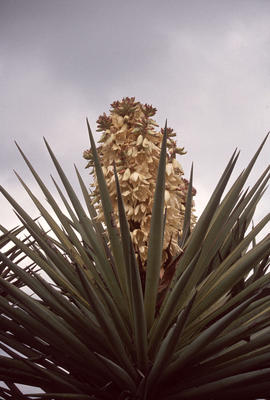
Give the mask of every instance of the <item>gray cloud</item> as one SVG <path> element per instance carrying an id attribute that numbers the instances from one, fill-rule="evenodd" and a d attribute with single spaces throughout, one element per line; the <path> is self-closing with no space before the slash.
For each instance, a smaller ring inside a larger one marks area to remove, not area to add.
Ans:
<path id="1" fill-rule="evenodd" d="M 0 3 L 0 73 L 1 165 L 0 178 L 9 190 L 23 199 L 24 194 L 10 171 L 14 168 L 21 173 L 28 183 L 32 181 L 13 143 L 13 139 L 18 140 L 44 179 L 54 170 L 42 142 L 42 135 L 46 136 L 73 181 L 73 161 L 83 170 L 84 164 L 80 154 L 88 145 L 84 116 L 88 115 L 93 127 L 99 114 L 108 110 L 111 102 L 124 96 L 136 96 L 138 100 L 150 103 L 158 108 L 157 121 L 163 126 L 166 116 L 178 133 L 179 142 L 187 148 L 188 154 L 180 160 L 187 173 L 193 160 L 195 164 L 195 183 L 198 189 L 197 204 L 200 212 L 235 146 L 239 146 L 242 151 L 238 172 L 243 168 L 270 127 L 269 53 L 270 39 L 269 19 L 270 3 L 266 1 L 166 1 L 81 1 L 57 0 L 51 1 L 5 0 Z M 257 171 L 261 171 L 269 161 L 269 142 L 258 164 Z M 269 194 L 266 194 L 258 214 L 269 210 Z M 9 218 L 6 204 L 3 208 L 4 220 L 12 225 L 13 217 Z M 87 180 L 89 176 L 83 171 Z"/>

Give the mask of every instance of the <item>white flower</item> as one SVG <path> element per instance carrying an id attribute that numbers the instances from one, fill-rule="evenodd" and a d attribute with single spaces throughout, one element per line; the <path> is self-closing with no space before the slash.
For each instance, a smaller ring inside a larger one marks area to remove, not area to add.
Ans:
<path id="1" fill-rule="evenodd" d="M 173 165 L 170 163 L 169 162 L 166 166 L 166 172 L 169 177 L 173 172 Z"/>
<path id="2" fill-rule="evenodd" d="M 135 250 L 140 256 L 143 266 L 146 267 L 147 251 L 152 209 L 163 134 L 156 129 L 157 124 L 146 112 L 147 107 L 138 102 L 132 103 L 133 99 L 123 99 L 122 102 L 116 102 L 112 104 L 112 109 L 109 117 L 104 114 L 98 120 L 101 137 L 98 153 L 111 199 L 117 226 L 119 227 L 118 206 L 113 163 L 115 161 L 127 219 L 130 225 L 132 241 L 136 245 Z M 166 224 L 164 232 L 163 261 L 164 263 L 168 256 L 166 249 L 170 246 L 170 252 L 172 256 L 176 255 L 180 250 L 178 246 L 178 237 L 182 230 L 184 218 L 187 189 L 187 182 L 183 178 L 183 171 L 182 167 L 175 157 L 176 142 L 169 136 L 168 140 L 164 205 L 167 210 Z M 92 200 L 96 208 L 99 221 L 104 222 L 104 218 L 96 175 L 93 169 L 94 178 Z M 86 151 L 84 155 L 86 159 L 90 159 L 91 152 Z M 191 219 L 193 227 L 196 220 L 192 211 Z M 127 115 L 123 115 L 123 110 L 127 110 Z M 129 104 L 133 104 L 129 112 Z M 165 270 L 161 269 L 161 276 Z"/>
<path id="3" fill-rule="evenodd" d="M 139 135 L 137 139 L 136 144 L 138 146 L 142 144 L 143 140 L 143 136 L 141 135 Z"/>
<path id="4" fill-rule="evenodd" d="M 166 205 L 167 205 L 170 199 L 170 194 L 168 190 L 165 190 L 165 194 L 164 199 Z"/>
<path id="5" fill-rule="evenodd" d="M 133 182 L 137 182 L 139 178 L 140 174 L 137 172 L 133 172 L 130 176 L 130 180 L 135 181 Z"/>
<path id="6" fill-rule="evenodd" d="M 131 169 L 127 168 L 124 173 L 122 179 L 122 181 L 126 181 L 129 180 L 131 173 L 130 174 L 130 170 Z"/>

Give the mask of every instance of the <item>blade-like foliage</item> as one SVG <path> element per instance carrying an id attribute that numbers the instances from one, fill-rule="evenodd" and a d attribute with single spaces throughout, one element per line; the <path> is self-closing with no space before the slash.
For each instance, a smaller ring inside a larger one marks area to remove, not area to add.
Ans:
<path id="1" fill-rule="evenodd" d="M 10 231 L 0 225 L 0 365 L 0 398 L 6 400 L 29 399 L 65 399 L 88 400 L 124 399 L 128 400 L 175 399 L 219 399 L 236 398 L 255 399 L 268 397 L 270 392 L 269 375 L 270 349 L 269 339 L 270 311 L 270 275 L 268 271 L 270 256 L 270 235 L 261 235 L 269 222 L 269 213 L 253 227 L 249 227 L 257 205 L 266 189 L 270 176 L 268 167 L 249 190 L 244 190 L 245 183 L 264 144 L 266 138 L 248 165 L 225 194 L 225 190 L 239 155 L 233 154 L 205 209 L 192 231 L 191 222 L 193 167 L 191 172 L 186 204 L 183 232 L 179 238 L 180 252 L 169 263 L 161 280 L 160 274 L 164 233 L 164 197 L 166 178 L 166 148 L 167 130 L 165 126 L 155 193 L 145 275 L 141 274 L 139 250 L 133 247 L 118 174 L 114 168 L 119 221 L 119 229 L 114 220 L 113 209 L 91 130 L 88 124 L 93 156 L 106 225 L 97 220 L 97 214 L 81 176 L 76 170 L 85 206 L 80 201 L 48 143 L 46 145 L 66 192 L 53 180 L 63 205 L 50 192 L 18 145 L 19 150 L 45 197 L 51 209 L 46 208 L 18 175 L 19 180 L 39 211 L 41 218 L 33 219 L 5 189 L 0 187 L 2 193 L 13 207 L 22 225 Z M 39 388 L 41 393 L 25 393 L 20 384 Z"/>
<path id="2" fill-rule="evenodd" d="M 145 307 L 148 329 L 150 329 L 153 323 L 155 312 L 159 278 L 163 244 L 163 227 L 165 180 L 166 156 L 167 125 L 167 121 L 166 123 L 163 136 L 161 152 L 158 172 L 154 200 L 151 222 L 151 226 L 149 238 L 147 261 L 145 292 Z"/>

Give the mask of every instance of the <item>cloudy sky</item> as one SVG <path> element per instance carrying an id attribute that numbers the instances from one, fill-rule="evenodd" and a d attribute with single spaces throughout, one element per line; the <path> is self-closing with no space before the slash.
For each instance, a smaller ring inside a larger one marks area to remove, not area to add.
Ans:
<path id="1" fill-rule="evenodd" d="M 86 180 L 89 180 L 82 155 L 83 150 L 89 147 L 85 121 L 87 115 L 94 130 L 95 122 L 100 114 L 109 110 L 110 103 L 125 96 L 135 96 L 137 100 L 152 104 L 158 109 L 157 120 L 162 126 L 168 117 L 168 125 L 177 130 L 179 146 L 184 146 L 188 152 L 180 161 L 188 175 L 193 160 L 195 185 L 198 191 L 196 203 L 200 213 L 235 147 L 241 148 L 241 155 L 236 172 L 240 173 L 270 128 L 270 0 L 264 0 L 186 0 L 135 0 L 0 0 L 0 114 L 1 128 L 0 164 L 0 182 L 34 216 L 38 215 L 11 170 L 16 169 L 35 192 L 39 193 L 14 144 L 14 139 L 20 144 L 40 174 L 53 190 L 49 175 L 54 171 L 41 137 L 46 137 L 74 184 L 73 162 L 78 166 Z M 10 228 L 18 223 L 8 204 L 2 197 L 0 211 L 1 223 Z M 270 146 L 268 142 L 252 175 L 251 183 L 269 163 Z M 269 212 L 269 190 L 258 212 L 258 218 Z"/>

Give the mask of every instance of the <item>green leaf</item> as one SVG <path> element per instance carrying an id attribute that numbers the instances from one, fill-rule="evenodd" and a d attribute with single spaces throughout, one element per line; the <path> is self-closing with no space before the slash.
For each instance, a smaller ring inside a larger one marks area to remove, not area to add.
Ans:
<path id="1" fill-rule="evenodd" d="M 194 388 L 185 390 L 179 393 L 177 398 L 186 399 L 208 399 L 214 397 L 212 396 L 218 397 L 223 392 L 227 389 L 232 388 L 243 388 L 247 384 L 254 381 L 255 382 L 262 378 L 263 383 L 269 376 L 270 368 L 264 368 L 263 370 L 257 371 L 248 372 L 234 376 L 232 376 Z M 173 400 L 173 397 L 168 396 L 168 400 Z M 267 386 L 270 388 L 270 385 Z M 229 396 L 229 393 L 226 395 Z"/>
<path id="2" fill-rule="evenodd" d="M 69 331 L 66 326 L 55 314 L 23 292 L 7 282 L 0 277 L 0 284 L 4 290 L 8 291 L 19 303 L 23 309 L 27 310 L 37 317 L 41 324 L 46 324 L 54 332 L 55 336 L 57 333 L 59 338 L 64 341 L 70 346 L 70 352 L 77 356 L 78 353 L 85 352 L 90 359 L 94 360 L 95 358 L 92 353 L 88 350 L 86 346 L 81 343 L 74 334 Z"/>
<path id="3" fill-rule="evenodd" d="M 126 294 L 125 290 L 126 288 L 126 278 L 124 262 L 124 258 L 120 239 L 118 230 L 114 223 L 114 213 L 105 179 L 103 173 L 98 156 L 93 136 L 90 127 L 88 120 L 87 119 L 87 124 L 93 157 L 95 165 L 95 170 L 98 182 L 99 189 L 103 210 L 105 220 L 108 231 L 112 251 L 115 259 L 116 273 L 120 282 L 121 288 L 123 293 Z"/>
<path id="4" fill-rule="evenodd" d="M 193 186 L 193 165 L 192 163 L 191 169 L 189 182 L 188 187 L 187 196 L 185 206 L 185 211 L 183 227 L 183 231 L 181 239 L 179 243 L 179 247 L 182 248 L 185 244 L 187 240 L 190 235 L 191 222 L 192 202 L 192 198 L 193 198 L 192 194 Z"/>
<path id="5" fill-rule="evenodd" d="M 212 259 L 217 253 L 230 230 L 237 221 L 242 212 L 258 188 L 269 169 L 268 167 L 249 193 L 241 202 L 234 211 L 232 216 L 230 213 L 234 207 L 237 198 L 238 198 L 241 188 L 241 179 L 238 185 L 234 185 L 234 190 L 230 192 L 230 196 L 226 196 L 226 201 L 224 200 L 219 207 L 203 243 L 202 251 L 195 270 L 190 284 L 194 285 L 201 280 L 205 272 L 206 267 L 208 267 Z M 267 178 L 263 183 L 263 184 L 259 189 L 252 203 L 254 204 L 260 195 L 269 178 L 269 174 Z"/>
<path id="6" fill-rule="evenodd" d="M 254 297 L 248 300 L 247 300 L 237 307 L 228 313 L 204 331 L 197 336 L 189 345 L 183 348 L 177 359 L 173 362 L 167 368 L 164 372 L 163 379 L 167 379 L 173 375 L 187 364 L 191 362 L 192 358 L 212 340 L 232 322 L 237 315 L 241 314 L 252 301 L 254 301 Z"/>
<path id="7" fill-rule="evenodd" d="M 73 259 L 75 263 L 81 267 L 85 264 L 78 253 L 77 248 L 74 247 L 71 241 L 71 237 L 78 245 L 79 239 L 76 240 L 76 235 L 71 232 L 72 231 L 67 223 L 65 218 L 61 218 L 61 222 L 62 222 L 69 233 L 68 238 L 65 234 L 59 227 L 55 220 L 50 214 L 42 205 L 27 186 L 16 172 L 14 172 L 23 186 L 39 210 L 41 214 L 47 222 L 49 226 L 50 226 L 68 255 Z M 89 263 L 88 257 L 84 257 L 84 261 L 86 260 L 88 265 Z M 62 215 L 59 209 L 58 216 L 62 217 Z M 86 255 L 85 251 L 83 255 Z"/>
<path id="8" fill-rule="evenodd" d="M 133 322 L 133 328 L 138 366 L 142 372 L 148 368 L 147 345 L 147 334 L 146 319 L 144 309 L 142 288 L 139 271 L 131 238 L 128 223 L 126 218 L 125 211 L 115 164 L 114 165 L 114 171 L 116 184 L 118 203 L 118 208 L 120 227 L 123 249 L 123 253 L 125 258 L 126 274 L 126 290 L 128 294 Z"/>
<path id="9" fill-rule="evenodd" d="M 96 232 L 99 236 L 100 242 L 103 243 L 105 249 L 107 254 L 108 254 L 108 246 L 106 240 L 105 231 L 103 227 L 101 222 L 97 222 L 96 220 L 97 214 L 95 209 L 91 202 L 89 194 L 81 176 L 78 170 L 75 165 L 75 168 L 76 172 L 79 182 L 85 202 L 86 205 L 89 213 L 90 214 L 93 225 Z"/>
<path id="10" fill-rule="evenodd" d="M 217 354 L 217 357 L 212 358 L 213 362 L 213 368 L 215 368 L 216 361 L 220 360 L 221 364 L 225 360 L 221 354 L 221 359 L 219 354 L 223 352 L 226 348 L 224 355 L 225 359 L 229 354 L 228 360 L 231 362 L 235 355 L 244 354 L 248 354 L 247 348 L 243 342 L 243 338 L 246 338 L 246 340 L 250 340 L 250 335 L 255 334 L 264 328 L 265 324 L 269 325 L 268 324 L 268 319 L 270 318 L 266 316 L 264 319 L 258 318 L 248 323 L 243 324 L 238 326 L 233 329 L 230 327 L 229 331 L 224 334 L 216 339 L 209 343 L 206 348 L 199 352 L 196 358 L 194 358 L 194 364 L 198 364 L 199 360 L 203 360 Z M 232 345 L 234 345 L 236 353 L 229 355 L 231 349 L 226 350 Z M 210 365 L 212 361 L 205 361 L 204 365 L 206 368 Z M 260 341 L 258 347 L 265 345 Z M 268 335 L 261 335 L 266 339 L 268 338 Z M 254 346 L 254 342 L 252 340 L 252 346 Z M 236 318 L 236 323 L 238 320 Z"/>
<path id="11" fill-rule="evenodd" d="M 87 293 L 89 302 L 93 308 L 94 312 L 99 323 L 102 328 L 106 333 L 106 335 L 111 342 L 113 351 L 118 359 L 127 370 L 131 376 L 135 377 L 137 375 L 127 354 L 119 331 L 118 333 L 115 327 L 115 323 L 107 312 L 102 303 L 99 299 L 92 287 L 89 281 L 87 280 L 85 275 L 82 270 L 78 269 L 79 274 L 83 285 Z"/>
<path id="12" fill-rule="evenodd" d="M 201 248 L 202 243 L 206 233 L 212 221 L 213 216 L 217 209 L 222 195 L 232 172 L 238 157 L 239 153 L 236 156 L 236 150 L 232 156 L 216 187 L 207 205 L 199 219 L 190 236 L 185 246 L 183 254 L 179 261 L 178 265 L 176 269 L 175 275 L 170 286 L 170 290 L 176 284 L 177 280 L 184 270 L 190 263 L 191 261 Z M 185 300 L 193 286 L 190 278 L 187 284 L 182 293 L 181 297 Z M 168 291 L 164 303 L 166 303 L 170 291 Z M 194 267 L 193 274 L 194 274 L 195 269 Z"/>
<path id="13" fill-rule="evenodd" d="M 123 300 L 123 295 L 121 292 L 117 278 L 108 260 L 102 244 L 97 240 L 96 234 L 93 228 L 90 220 L 87 216 L 72 187 L 69 182 L 46 140 L 44 139 L 48 150 L 56 168 L 64 186 L 68 194 L 74 208 L 89 240 L 89 247 L 94 249 L 91 253 L 99 268 L 107 285 L 110 289 L 111 294 L 118 305 L 120 309 L 122 314 L 127 315 L 127 310 L 125 302 Z"/>
<path id="14" fill-rule="evenodd" d="M 191 275 L 198 259 L 199 255 L 199 251 L 197 254 L 183 273 L 172 290 L 169 294 L 166 304 L 164 304 L 160 311 L 160 314 L 158 320 L 157 318 L 149 335 L 150 339 L 149 344 L 149 354 L 153 357 L 162 339 L 164 334 L 170 325 L 171 321 L 175 316 L 174 314 L 178 304 L 179 298 Z"/>
<path id="15" fill-rule="evenodd" d="M 239 280 L 253 268 L 254 263 L 256 263 L 265 257 L 266 254 L 269 254 L 270 250 L 270 237 L 260 242 L 256 247 L 252 249 L 246 254 L 242 256 L 239 260 L 235 262 L 221 275 L 216 278 L 211 287 L 207 293 L 207 297 L 205 294 L 203 301 L 194 306 L 192 318 L 194 318 L 200 314 L 212 305 L 216 301 L 229 291 Z"/>
<path id="16" fill-rule="evenodd" d="M 8 235 L 13 242 L 17 244 L 20 249 L 38 265 L 44 270 L 49 277 L 61 287 L 64 288 L 74 294 L 78 295 L 77 291 L 72 285 L 63 272 L 66 271 L 66 268 L 62 269 L 62 264 L 57 262 L 57 268 L 55 264 L 51 264 L 48 259 L 46 260 L 42 258 L 38 251 L 34 251 L 28 246 L 21 241 L 15 236 L 11 233 L 6 230 L 1 224 L 0 229 Z M 30 229 L 29 227 L 28 225 L 28 229 Z M 47 247 L 44 248 L 47 249 Z M 69 268 L 70 270 L 70 265 Z"/>
<path id="17" fill-rule="evenodd" d="M 195 293 L 189 302 L 186 308 L 181 311 L 178 317 L 176 322 L 170 329 L 166 336 L 162 342 L 159 350 L 156 356 L 151 370 L 147 378 L 147 387 L 148 393 L 150 393 L 160 377 L 170 361 L 173 355 L 173 353 L 179 340 L 181 334 L 183 330 L 196 295 L 196 291 Z"/>
<path id="18" fill-rule="evenodd" d="M 104 364 L 116 379 L 116 381 L 118 384 L 120 388 L 125 390 L 128 389 L 134 391 L 136 390 L 136 386 L 135 383 L 130 377 L 125 370 L 115 363 L 100 354 L 96 353 L 96 355 Z"/>
<path id="19" fill-rule="evenodd" d="M 165 182 L 166 160 L 167 123 L 166 121 L 163 137 L 158 170 L 154 198 L 151 221 L 150 232 L 148 246 L 147 260 L 146 277 L 144 299 L 146 317 L 148 330 L 152 327 L 154 320 L 156 308 L 156 303 L 160 273 L 162 255 L 163 241 L 163 233 L 164 203 Z"/>

